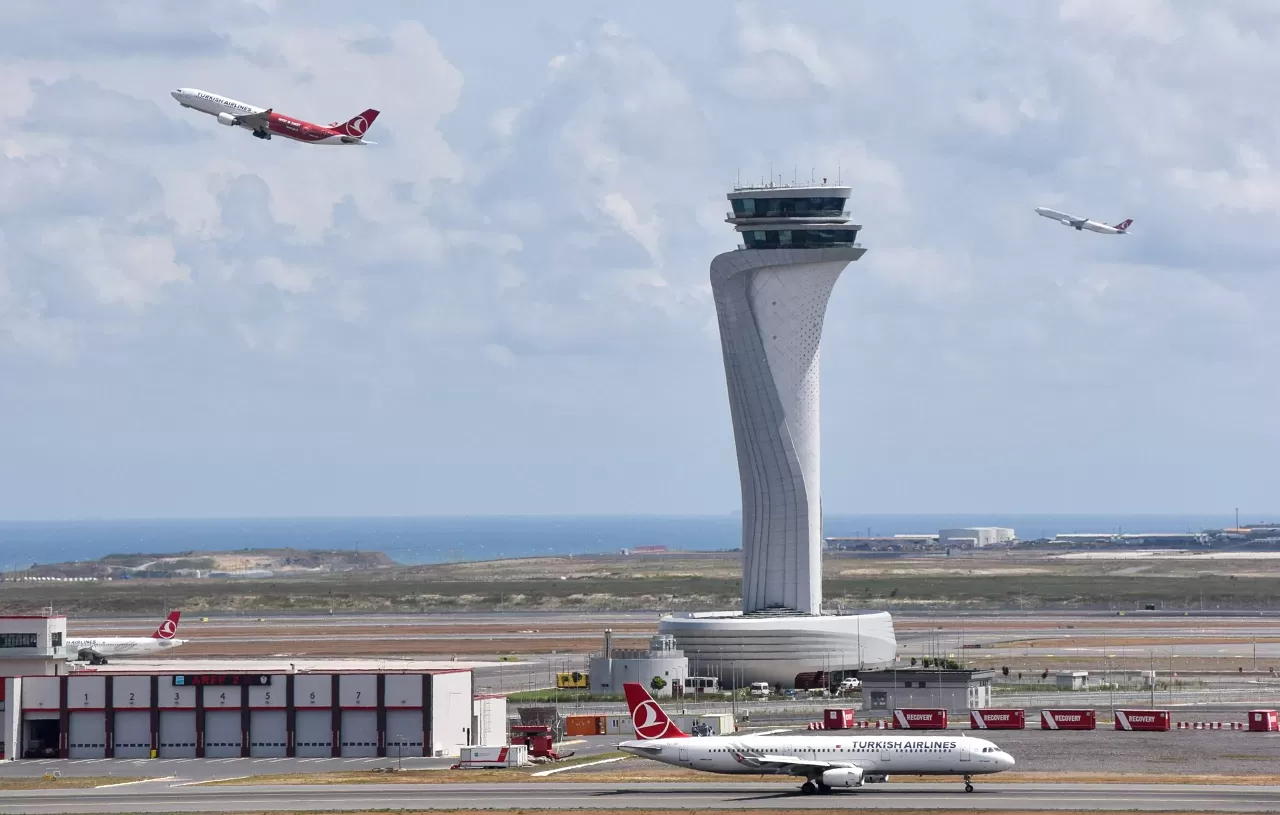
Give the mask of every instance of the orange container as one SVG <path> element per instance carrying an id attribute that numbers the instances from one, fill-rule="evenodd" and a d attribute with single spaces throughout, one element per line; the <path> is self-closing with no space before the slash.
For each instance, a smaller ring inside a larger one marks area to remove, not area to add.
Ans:
<path id="1" fill-rule="evenodd" d="M 573 715 L 565 717 L 565 736 L 587 736 L 605 734 L 605 717 L 592 715 Z"/>

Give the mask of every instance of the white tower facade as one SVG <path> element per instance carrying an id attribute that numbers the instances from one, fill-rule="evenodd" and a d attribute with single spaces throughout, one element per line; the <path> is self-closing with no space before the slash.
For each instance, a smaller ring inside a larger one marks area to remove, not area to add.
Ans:
<path id="1" fill-rule="evenodd" d="M 662 618 L 658 631 L 674 635 L 689 662 L 692 675 L 714 675 L 732 687 L 759 680 L 787 686 L 802 672 L 825 671 L 834 676 L 894 664 L 897 641 L 889 613 L 872 611 L 822 615 L 822 508 L 820 474 L 819 369 L 822 330 L 828 299 L 841 272 L 865 253 L 857 241 L 859 229 L 845 209 L 851 188 L 824 185 L 737 188 L 728 195 L 732 208 L 727 219 L 743 237 L 739 248 L 713 258 L 711 271 L 739 469 L 742 498 L 742 610 L 683 613 Z"/>
<path id="2" fill-rule="evenodd" d="M 744 242 L 737 250 L 718 255 L 711 263 L 711 281 L 716 305 L 737 453 L 742 495 L 743 613 L 794 612 L 819 615 L 822 601 L 821 574 L 822 518 L 820 467 L 819 371 L 822 329 L 828 300 L 841 271 L 866 252 L 856 241 L 859 229 L 844 210 L 851 191 L 849 186 L 739 188 L 728 195 L 733 209 L 727 220 L 743 235 Z"/>

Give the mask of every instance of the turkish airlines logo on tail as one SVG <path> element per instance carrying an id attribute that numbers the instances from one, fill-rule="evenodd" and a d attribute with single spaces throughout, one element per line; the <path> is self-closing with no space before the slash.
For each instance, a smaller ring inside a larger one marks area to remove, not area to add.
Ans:
<path id="1" fill-rule="evenodd" d="M 662 738 L 666 735 L 671 723 L 656 702 L 651 699 L 639 704 L 633 712 L 633 723 L 637 736 L 642 739 L 649 740 Z"/>
<path id="2" fill-rule="evenodd" d="M 173 611 L 158 627 L 152 636 L 157 639 L 169 640 L 173 639 L 176 635 L 181 612 L 179 611 Z"/>
<path id="3" fill-rule="evenodd" d="M 363 116 L 358 116 L 347 123 L 346 128 L 349 135 L 360 137 L 367 131 L 367 122 Z"/>

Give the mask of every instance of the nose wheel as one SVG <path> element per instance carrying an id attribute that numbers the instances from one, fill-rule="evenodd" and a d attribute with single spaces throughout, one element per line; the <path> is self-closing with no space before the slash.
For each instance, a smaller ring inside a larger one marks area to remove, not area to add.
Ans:
<path id="1" fill-rule="evenodd" d="M 973 793 L 974 788 L 971 782 L 971 776 L 964 776 L 965 786 L 965 793 Z"/>

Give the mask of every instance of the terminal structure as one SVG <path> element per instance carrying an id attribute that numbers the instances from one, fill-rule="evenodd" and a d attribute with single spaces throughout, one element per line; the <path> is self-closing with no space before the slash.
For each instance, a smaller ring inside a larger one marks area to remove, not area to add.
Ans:
<path id="1" fill-rule="evenodd" d="M 737 250 L 718 255 L 711 263 L 711 282 L 716 305 L 741 484 L 743 581 L 742 611 L 686 615 L 663 619 L 660 630 L 674 635 L 692 664 L 733 684 L 755 681 L 789 684 L 797 673 L 814 670 L 854 670 L 892 663 L 897 647 L 888 613 L 822 616 L 822 512 L 820 475 L 819 369 L 822 328 L 828 300 L 841 271 L 867 251 L 857 241 L 859 229 L 846 210 L 850 187 L 820 185 L 741 187 L 728 194 L 732 209 L 726 218 L 744 238 Z"/>

